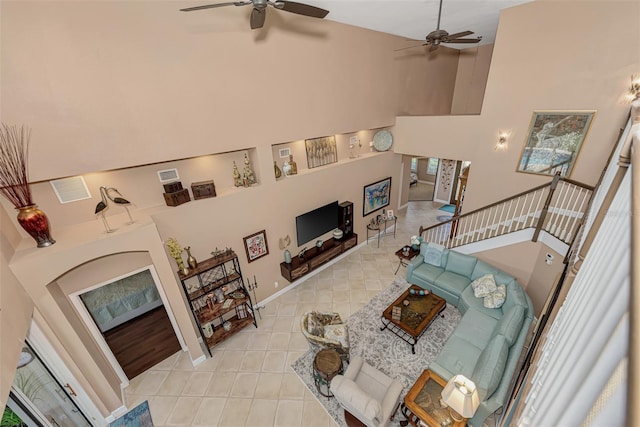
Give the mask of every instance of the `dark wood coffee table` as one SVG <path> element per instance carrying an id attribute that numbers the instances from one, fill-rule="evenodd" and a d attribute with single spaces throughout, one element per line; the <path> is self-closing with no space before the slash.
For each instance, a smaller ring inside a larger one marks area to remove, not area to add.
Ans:
<path id="1" fill-rule="evenodd" d="M 435 318 L 439 314 L 443 311 L 446 305 L 445 300 L 432 293 L 426 295 L 410 294 L 411 289 L 417 293 L 425 290 L 417 285 L 412 285 L 393 302 L 383 313 L 381 317 L 382 324 L 381 331 L 388 329 L 403 340 L 411 345 L 412 354 L 415 354 L 415 345 L 420 337 Z M 400 307 L 400 317 L 396 320 L 392 314 L 394 307 Z M 404 300 L 408 301 L 408 305 L 404 305 Z"/>

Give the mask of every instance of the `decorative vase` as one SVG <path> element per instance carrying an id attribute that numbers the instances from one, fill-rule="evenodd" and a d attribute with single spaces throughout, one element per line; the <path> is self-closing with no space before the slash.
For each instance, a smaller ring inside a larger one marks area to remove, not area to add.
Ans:
<path id="1" fill-rule="evenodd" d="M 24 230 L 28 232 L 31 237 L 35 239 L 38 248 L 52 246 L 56 241 L 50 236 L 48 219 L 45 213 L 37 208 L 37 205 L 31 205 L 29 206 L 21 207 L 17 208 L 19 212 L 17 216 L 18 223 L 22 226 Z"/>
<path id="2" fill-rule="evenodd" d="M 289 250 L 285 250 L 284 253 L 284 257 L 285 263 L 291 264 L 290 263 L 292 262 L 292 258 L 291 254 Z"/>
<path id="3" fill-rule="evenodd" d="M 282 176 L 282 172 L 278 165 L 277 164 L 275 160 L 274 163 L 274 171 L 276 179 L 281 177 Z"/>
<path id="4" fill-rule="evenodd" d="M 283 172 L 285 176 L 287 176 L 291 175 L 291 166 L 288 161 L 285 160 L 282 167 L 282 172 Z"/>
<path id="5" fill-rule="evenodd" d="M 197 260 L 191 255 L 190 250 L 190 245 L 189 247 L 185 247 L 185 251 L 186 251 L 188 256 L 187 260 L 187 264 L 188 264 L 190 268 L 195 269 L 197 266 Z"/>

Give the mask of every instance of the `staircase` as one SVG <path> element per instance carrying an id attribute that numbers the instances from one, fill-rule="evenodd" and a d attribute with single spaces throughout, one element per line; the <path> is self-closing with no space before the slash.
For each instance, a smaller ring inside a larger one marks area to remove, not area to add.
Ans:
<path id="1" fill-rule="evenodd" d="M 551 182 L 534 188 L 462 215 L 456 216 L 449 220 L 426 228 L 420 227 L 419 233 L 426 242 L 434 242 L 449 248 L 453 248 L 527 229 L 533 229 L 532 241 L 537 241 L 541 231 L 544 231 L 570 246 L 578 233 L 593 193 L 593 187 L 562 177 L 557 173 Z"/>

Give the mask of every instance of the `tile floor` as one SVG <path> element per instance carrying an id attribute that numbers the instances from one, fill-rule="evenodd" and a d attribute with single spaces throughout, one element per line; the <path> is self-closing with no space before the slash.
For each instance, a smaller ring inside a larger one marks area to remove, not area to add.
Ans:
<path id="1" fill-rule="evenodd" d="M 127 407 L 131 408 L 148 399 L 155 426 L 214 426 L 291 427 L 304 426 L 323 427 L 336 426 L 333 421 L 289 366 L 308 349 L 308 345 L 300 330 L 299 322 L 301 315 L 310 310 L 331 310 L 339 313 L 345 319 L 365 305 L 372 297 L 392 282 L 398 263 L 395 251 L 410 240 L 410 236 L 417 233 L 420 225 L 436 224 L 436 216 L 444 213 L 436 209 L 442 204 L 430 202 L 411 202 L 406 210 L 398 213 L 396 237 L 391 234 L 382 237 L 379 248 L 373 238 L 369 243 L 268 304 L 261 312 L 262 320 L 258 319 L 258 328 L 248 327 L 213 349 L 213 356 L 194 368 L 187 353 L 179 352 L 132 380 L 125 391 Z M 359 242 L 365 242 L 366 236 L 359 235 Z M 405 269 L 401 268 L 397 275 L 405 274 Z"/>

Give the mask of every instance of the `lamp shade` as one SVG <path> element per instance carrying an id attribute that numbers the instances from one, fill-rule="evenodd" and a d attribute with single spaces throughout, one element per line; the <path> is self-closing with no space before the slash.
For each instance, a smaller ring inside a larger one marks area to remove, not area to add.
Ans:
<path id="1" fill-rule="evenodd" d="M 466 418 L 472 418 L 479 405 L 479 396 L 475 384 L 463 375 L 459 374 L 451 378 L 443 390 L 441 395 L 444 402 L 452 409 L 463 417 Z"/>

